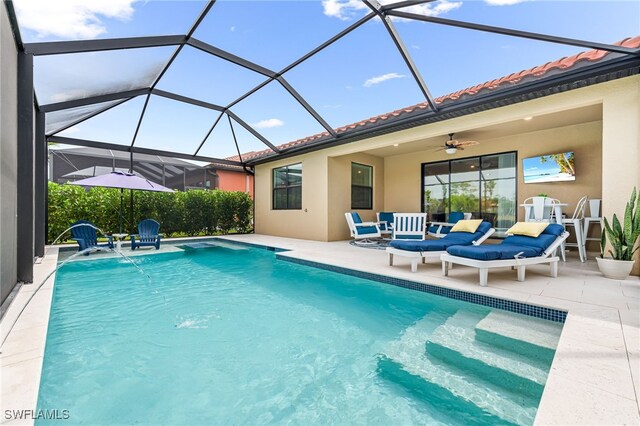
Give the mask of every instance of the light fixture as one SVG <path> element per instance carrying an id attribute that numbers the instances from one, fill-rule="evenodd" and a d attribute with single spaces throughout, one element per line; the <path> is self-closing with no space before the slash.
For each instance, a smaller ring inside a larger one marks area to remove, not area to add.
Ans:
<path id="1" fill-rule="evenodd" d="M 396 143 L 397 144 L 393 144 L 394 147 L 398 147 L 400 145 Z"/>
<path id="2" fill-rule="evenodd" d="M 528 117 L 524 117 L 523 120 L 528 121 L 532 120 L 534 118 L 531 116 L 526 116 Z"/>
<path id="3" fill-rule="evenodd" d="M 457 152 L 457 148 L 455 147 L 449 147 L 445 149 L 445 151 L 446 153 L 452 155 L 450 154 L 455 154 Z"/>

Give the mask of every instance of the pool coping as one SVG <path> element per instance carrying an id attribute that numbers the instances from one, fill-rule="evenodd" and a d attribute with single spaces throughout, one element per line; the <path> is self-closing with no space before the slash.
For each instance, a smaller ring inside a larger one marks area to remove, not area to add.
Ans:
<path id="1" fill-rule="evenodd" d="M 534 424 L 582 424 L 586 423 L 637 424 L 640 420 L 638 401 L 631 378 L 630 361 L 619 315 L 616 309 L 558 300 L 552 303 L 546 300 L 536 304 L 524 303 L 508 296 L 500 297 L 501 289 L 494 288 L 488 295 L 485 287 L 478 287 L 469 292 L 437 284 L 422 283 L 321 262 L 312 259 L 304 253 L 274 244 L 268 245 L 237 240 L 232 236 L 217 236 L 164 240 L 172 245 L 190 241 L 223 240 L 275 251 L 278 259 L 322 268 L 407 288 L 404 283 L 414 290 L 449 291 L 483 297 L 566 313 L 566 320 Z M 5 345 L 0 359 L 3 371 L 2 386 L 2 409 L 18 407 L 24 410 L 36 410 L 50 310 L 55 279 L 55 272 L 41 288 L 42 295 L 35 295 L 33 304 L 28 306 L 7 341 L 14 340 L 10 353 Z M 34 266 L 35 281 L 56 267 L 60 247 L 51 247 L 42 261 Z M 20 299 L 25 299 L 34 288 L 23 284 L 0 324 L 0 328 L 4 327 Z M 599 366 L 578 357 L 583 350 L 596 350 L 604 360 Z M 33 418 L 22 420 L 8 420 L 3 416 L 0 425 L 33 424 Z M 584 374 L 595 373 L 585 384 Z M 618 375 L 613 380 L 608 373 Z M 24 347 L 16 348 L 22 343 Z M 620 356 L 623 350 L 625 357 Z"/>

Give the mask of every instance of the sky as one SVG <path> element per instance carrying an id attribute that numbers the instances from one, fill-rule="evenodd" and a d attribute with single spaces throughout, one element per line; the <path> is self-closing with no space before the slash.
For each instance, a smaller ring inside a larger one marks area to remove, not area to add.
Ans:
<path id="1" fill-rule="evenodd" d="M 286 79 L 333 128 L 425 101 L 423 96 L 382 23 L 375 18 L 283 75 Z M 358 0 L 288 1 L 218 0 L 193 37 L 277 72 L 367 14 L 369 9 Z M 432 95 L 436 97 L 580 52 L 579 48 L 396 18 L 394 24 Z M 205 5 L 204 1 L 66 0 L 15 0 L 23 40 L 27 42 L 185 34 Z M 429 4 L 406 7 L 407 12 L 608 43 L 640 34 L 640 1 L 630 1 L 438 0 Z M 150 85 L 176 48 L 162 47 L 39 57 L 35 58 L 35 87 L 40 105 Z M 186 45 L 159 83 L 157 88 L 225 106 L 266 79 L 261 75 Z M 219 116 L 217 112 L 152 96 L 135 145 L 194 154 Z M 274 81 L 230 109 L 275 145 L 325 131 L 322 126 L 278 83 Z M 137 97 L 60 133 L 65 136 L 129 145 L 145 100 Z M 200 155 L 222 158 L 237 154 L 228 120 L 224 116 L 199 151 Z M 236 123 L 232 125 L 242 152 L 266 149 L 262 143 Z M 49 127 L 86 113 L 88 108 L 49 115 Z"/>

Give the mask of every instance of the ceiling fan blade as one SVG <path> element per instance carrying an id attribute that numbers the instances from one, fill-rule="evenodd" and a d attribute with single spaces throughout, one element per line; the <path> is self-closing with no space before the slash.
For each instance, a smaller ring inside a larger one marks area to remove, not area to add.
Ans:
<path id="1" fill-rule="evenodd" d="M 471 140 L 457 140 L 453 141 L 453 143 L 456 147 L 469 146 L 479 145 L 479 142 Z"/>

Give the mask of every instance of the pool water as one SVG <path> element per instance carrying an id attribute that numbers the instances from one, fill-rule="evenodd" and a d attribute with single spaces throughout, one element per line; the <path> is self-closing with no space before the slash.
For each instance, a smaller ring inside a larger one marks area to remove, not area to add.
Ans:
<path id="1" fill-rule="evenodd" d="M 279 260 L 271 250 L 226 245 L 134 257 L 151 280 L 123 259 L 99 259 L 67 263 L 57 274 L 37 409 L 69 410 L 70 423 L 101 424 L 425 424 L 532 424 L 562 325 L 489 308 Z"/>

